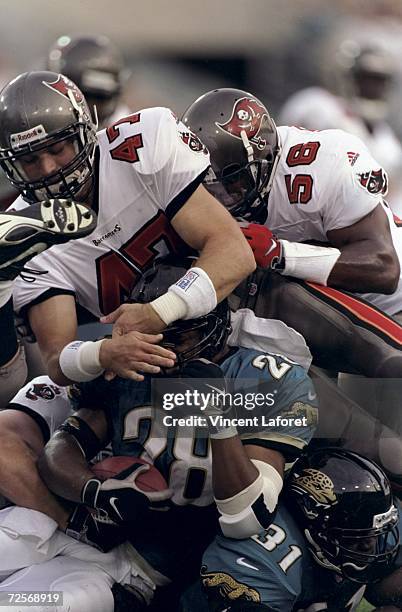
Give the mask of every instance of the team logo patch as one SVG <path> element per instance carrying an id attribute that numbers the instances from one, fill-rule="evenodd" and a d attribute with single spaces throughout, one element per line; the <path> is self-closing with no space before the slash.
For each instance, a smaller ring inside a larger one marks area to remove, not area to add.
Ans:
<path id="1" fill-rule="evenodd" d="M 261 129 L 262 123 L 264 118 L 268 118 L 267 111 L 256 99 L 244 97 L 238 100 L 233 107 L 230 120 L 223 124 L 216 122 L 215 125 L 232 136 L 241 139 L 241 132 L 244 131 L 249 139 L 259 150 L 263 150 L 267 144 L 266 140 L 258 136 Z"/>
<path id="2" fill-rule="evenodd" d="M 302 402 L 298 401 L 293 403 L 289 409 L 289 410 L 283 412 L 282 415 L 285 419 L 287 417 L 295 419 L 301 419 L 304 417 L 309 426 L 317 426 L 318 422 L 318 412 L 317 408 L 309 404 Z M 308 398 L 313 402 L 316 398 L 316 394 L 312 395 Z"/>
<path id="3" fill-rule="evenodd" d="M 314 469 L 309 468 L 304 470 L 301 476 L 297 476 L 292 484 L 293 488 L 308 492 L 316 501 L 324 505 L 334 505 L 337 501 L 334 491 L 334 486 L 332 481 L 326 474 Z"/>
<path id="4" fill-rule="evenodd" d="M 206 566 L 202 566 L 200 573 L 201 578 L 204 588 L 212 588 L 216 589 L 221 597 L 231 600 L 238 600 L 257 602 L 261 602 L 261 598 L 259 592 L 245 584 L 237 581 L 229 574 L 222 572 L 207 572 Z"/>
<path id="5" fill-rule="evenodd" d="M 41 384 L 34 384 L 30 387 L 26 393 L 26 397 L 31 400 L 36 401 L 39 399 L 52 400 L 57 396 L 61 394 L 59 387 L 43 383 Z"/>
<path id="6" fill-rule="evenodd" d="M 381 169 L 376 170 L 372 170 L 364 173 L 359 174 L 359 181 L 360 185 L 364 188 L 371 194 L 377 194 L 386 195 L 388 188 L 388 180 L 387 175 L 384 170 L 380 168 Z"/>
<path id="7" fill-rule="evenodd" d="M 206 147 L 196 135 L 191 132 L 184 132 L 180 131 L 179 134 L 183 142 L 194 152 L 201 152 L 208 156 L 208 150 Z"/>
<path id="8" fill-rule="evenodd" d="M 188 270 L 186 274 L 174 284 L 184 291 L 185 291 L 196 281 L 199 276 L 198 273 L 191 270 Z"/>

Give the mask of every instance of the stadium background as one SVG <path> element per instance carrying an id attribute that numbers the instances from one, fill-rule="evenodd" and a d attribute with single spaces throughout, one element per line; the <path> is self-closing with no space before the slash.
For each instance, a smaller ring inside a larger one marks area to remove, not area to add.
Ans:
<path id="1" fill-rule="evenodd" d="M 390 50 L 395 56 L 396 82 L 391 100 L 389 122 L 402 138 L 402 2 L 398 0 L 309 0 L 206 0 L 200 2 L 193 0 L 148 0 L 144 3 L 131 0 L 72 0 L 68 3 L 57 0 L 0 0 L 0 86 L 20 72 L 43 67 L 47 48 L 60 36 L 66 34 L 104 34 L 110 37 L 123 53 L 127 68 L 125 99 L 131 109 L 157 105 L 170 106 L 179 116 L 197 96 L 214 87 L 237 87 L 251 91 L 261 98 L 275 116 L 288 96 L 299 89 L 314 84 L 333 82 L 336 74 L 336 50 L 341 42 L 349 39 L 365 44 L 378 44 Z M 358 612 L 367 612 L 371 607 L 362 603 Z"/>

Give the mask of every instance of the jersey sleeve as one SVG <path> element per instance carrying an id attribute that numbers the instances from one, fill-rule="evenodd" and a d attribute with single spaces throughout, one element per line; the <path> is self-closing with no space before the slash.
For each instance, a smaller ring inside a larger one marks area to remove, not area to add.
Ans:
<path id="1" fill-rule="evenodd" d="M 59 259 L 56 255 L 69 245 L 58 245 L 38 255 L 28 263 L 28 268 L 35 271 L 32 277 L 33 281 L 26 280 L 25 277 L 18 276 L 14 282 L 13 291 L 14 311 L 19 314 L 24 315 L 27 308 L 48 298 L 62 294 L 75 295 L 76 291 L 72 279 L 68 277 Z M 27 270 L 26 276 L 31 276 Z"/>
<path id="2" fill-rule="evenodd" d="M 325 204 L 324 228 L 326 232 L 350 226 L 359 221 L 373 211 L 387 193 L 388 181 L 386 173 L 377 161 L 372 157 L 367 148 L 360 139 L 340 130 L 331 130 L 331 137 L 337 152 L 334 156 L 328 192 L 324 193 Z"/>
<path id="3" fill-rule="evenodd" d="M 111 135 L 110 128 L 106 130 L 109 140 L 109 149 L 113 159 L 122 159 L 122 152 L 130 146 L 135 149 L 132 159 L 133 170 L 141 175 L 146 185 L 147 189 L 152 191 L 156 205 L 166 212 L 167 216 L 171 219 L 188 199 L 202 181 L 210 162 L 208 150 L 195 135 L 191 133 L 187 127 L 177 119 L 170 109 L 164 108 L 151 108 L 140 111 L 130 117 L 138 117 L 137 121 L 120 120 L 117 127 L 116 136 L 110 145 Z"/>
<path id="4" fill-rule="evenodd" d="M 58 386 L 47 376 L 39 376 L 32 380 L 19 390 L 7 407 L 9 409 L 17 410 L 28 414 L 38 425 L 42 433 L 45 442 L 47 442 L 56 430 L 61 424 L 72 412 L 72 407 L 68 395 L 67 388 Z"/>
<path id="5" fill-rule="evenodd" d="M 243 402 L 242 417 L 253 418 L 252 422 L 246 421 L 244 426 L 238 426 L 238 432 L 243 444 L 261 446 L 265 448 L 275 450 L 283 454 L 287 463 L 293 462 L 300 454 L 303 449 L 310 441 L 317 426 L 318 418 L 318 401 L 312 382 L 304 368 L 281 356 L 270 354 L 259 354 L 255 350 L 249 356 L 248 380 L 239 379 L 243 392 Z M 246 373 L 243 367 L 242 376 Z"/>

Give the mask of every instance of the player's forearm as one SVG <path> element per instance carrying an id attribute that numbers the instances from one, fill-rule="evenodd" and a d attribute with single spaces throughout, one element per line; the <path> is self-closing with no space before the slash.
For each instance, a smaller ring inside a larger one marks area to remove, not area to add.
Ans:
<path id="1" fill-rule="evenodd" d="M 69 513 L 56 499 L 45 485 L 38 472 L 36 462 L 37 456 L 20 437 L 7 432 L 6 436 L 1 436 L 0 441 L 2 451 L 0 459 L 0 493 L 16 505 L 32 509 L 43 513 L 54 519 L 61 528 L 65 527 Z"/>
<path id="2" fill-rule="evenodd" d="M 393 247 L 378 248 L 369 241 L 360 241 L 342 247 L 340 256 L 328 277 L 327 285 L 355 292 L 373 292 L 390 294 L 396 290 L 399 279 L 399 262 Z"/>
<path id="3" fill-rule="evenodd" d="M 213 283 L 217 296 L 218 302 L 229 295 L 240 283 L 241 281 L 253 272 L 256 266 L 253 254 L 246 241 L 236 233 L 235 236 L 230 235 L 226 236 L 219 235 L 209 238 L 201 252 L 200 258 L 197 261 L 197 266 L 205 270 Z"/>
<path id="4" fill-rule="evenodd" d="M 212 457 L 212 475 L 214 496 L 218 499 L 223 499 L 231 497 L 251 484 L 258 476 L 258 470 L 250 460 L 238 436 L 222 439 L 211 439 Z"/>
<path id="5" fill-rule="evenodd" d="M 76 502 L 81 502 L 81 492 L 84 485 L 89 479 L 94 477 L 93 473 L 90 469 L 86 459 L 75 440 L 63 432 L 57 432 L 48 443 L 38 461 L 38 466 L 39 472 L 44 481 L 51 491 L 62 498 Z"/>

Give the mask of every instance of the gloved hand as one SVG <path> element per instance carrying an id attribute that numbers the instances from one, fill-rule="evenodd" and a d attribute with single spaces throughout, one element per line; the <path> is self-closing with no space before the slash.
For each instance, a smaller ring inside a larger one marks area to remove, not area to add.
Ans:
<path id="1" fill-rule="evenodd" d="M 78 505 L 71 514 L 65 533 L 76 540 L 94 547 L 103 552 L 107 552 L 122 543 L 127 539 L 124 529 L 113 521 L 101 510 L 91 510 L 82 505 Z"/>
<path id="2" fill-rule="evenodd" d="M 140 474 L 150 469 L 150 466 L 135 462 L 131 467 L 126 469 L 117 475 L 102 482 L 95 477 L 86 482 L 81 493 L 82 504 L 102 511 L 108 519 L 118 524 L 135 522 L 152 510 L 168 510 L 170 506 L 168 501 L 174 493 L 168 488 L 161 491 L 144 491 L 137 486 L 136 480 Z"/>
<path id="3" fill-rule="evenodd" d="M 242 232 L 248 241 L 251 248 L 254 254 L 255 260 L 259 267 L 266 268 L 277 269 L 278 267 L 283 268 L 283 251 L 281 241 L 265 226 L 252 223 L 248 224 L 243 222 L 240 226 Z"/>

